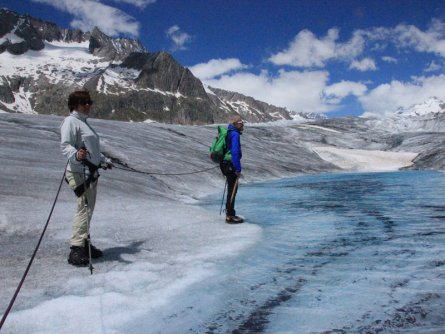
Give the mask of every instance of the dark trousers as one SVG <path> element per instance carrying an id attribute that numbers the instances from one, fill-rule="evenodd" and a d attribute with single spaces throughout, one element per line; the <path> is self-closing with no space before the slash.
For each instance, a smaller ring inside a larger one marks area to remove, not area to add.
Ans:
<path id="1" fill-rule="evenodd" d="M 236 216 L 235 205 L 235 200 L 238 188 L 237 177 L 235 173 L 234 168 L 231 162 L 227 161 L 223 161 L 220 165 L 221 171 L 226 178 L 227 182 L 227 187 L 226 210 L 226 216 Z"/>

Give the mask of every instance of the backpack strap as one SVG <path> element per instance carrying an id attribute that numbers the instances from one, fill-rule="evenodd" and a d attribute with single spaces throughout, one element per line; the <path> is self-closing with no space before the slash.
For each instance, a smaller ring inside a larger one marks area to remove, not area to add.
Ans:
<path id="1" fill-rule="evenodd" d="M 229 140 L 230 133 L 235 130 L 227 130 L 227 134 L 225 138 L 225 145 L 223 155 L 223 161 L 229 161 L 228 159 L 226 160 L 226 156 L 230 157 L 230 161 L 231 160 L 231 148 L 229 144 L 231 144 L 231 140 Z"/>
<path id="2" fill-rule="evenodd" d="M 234 130 L 229 129 L 228 128 L 227 133 L 225 140 L 225 152 L 223 153 L 228 153 L 226 152 L 231 151 L 229 147 L 230 147 L 229 143 L 229 139 L 230 133 Z M 230 143 L 231 145 L 231 141 L 230 139 Z"/>

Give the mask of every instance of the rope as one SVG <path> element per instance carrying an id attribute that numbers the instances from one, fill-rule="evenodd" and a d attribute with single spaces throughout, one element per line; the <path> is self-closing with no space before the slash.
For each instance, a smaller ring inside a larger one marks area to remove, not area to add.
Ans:
<path id="1" fill-rule="evenodd" d="M 26 269 L 16 290 L 4 314 L 0 323 L 0 330 L 1 330 L 11 310 L 18 295 L 25 280 L 33 262 L 42 241 L 48 226 L 60 192 L 65 176 L 68 164 L 68 161 L 67 161 L 61 181 L 54 201 L 49 215 L 45 225 L 38 242 L 33 253 Z M 180 173 L 160 173 L 139 171 L 133 168 L 129 167 L 124 168 L 116 166 L 112 167 L 114 168 L 130 172 L 149 175 L 154 175 L 175 176 L 196 174 L 204 172 L 215 169 L 220 166 L 216 166 L 196 171 Z"/>
<path id="2" fill-rule="evenodd" d="M 18 286 L 4 314 L 0 323 L 0 331 L 7 318 L 19 293 L 28 273 L 33 262 L 47 228 L 54 209 L 61 189 L 65 176 L 68 164 L 68 161 L 67 161 L 61 181 L 54 201 L 48 218 L 36 247 L 26 269 Z"/>
<path id="3" fill-rule="evenodd" d="M 123 167 L 114 166 L 113 168 L 126 171 L 131 172 L 142 174 L 151 175 L 173 176 L 187 175 L 196 174 L 204 172 L 215 169 L 216 168 L 220 166 L 216 166 L 209 168 L 190 172 L 176 173 L 166 173 L 150 172 L 140 171 L 130 167 L 122 168 Z"/>

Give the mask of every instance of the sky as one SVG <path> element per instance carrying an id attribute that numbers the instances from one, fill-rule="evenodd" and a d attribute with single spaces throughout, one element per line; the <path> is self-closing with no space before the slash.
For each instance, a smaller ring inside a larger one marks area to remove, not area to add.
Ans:
<path id="1" fill-rule="evenodd" d="M 207 85 L 241 93 L 292 111 L 325 113 L 329 116 L 356 116 L 364 112 L 379 113 L 393 112 L 400 107 L 407 108 L 435 96 L 445 101 L 445 1 L 435 0 L 312 0 L 90 0 L 0 0 L 0 6 L 5 8 L 53 22 L 65 28 L 75 28 L 87 31 L 96 26 L 109 36 L 138 38 L 149 52 L 166 51 L 172 54 L 178 62 L 187 67 Z"/>

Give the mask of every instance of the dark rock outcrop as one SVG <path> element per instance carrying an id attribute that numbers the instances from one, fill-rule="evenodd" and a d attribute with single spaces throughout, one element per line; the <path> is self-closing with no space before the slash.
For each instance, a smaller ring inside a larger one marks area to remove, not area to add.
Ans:
<path id="1" fill-rule="evenodd" d="M 180 65 L 172 56 L 165 52 L 157 52 L 155 53 L 134 53 L 122 62 L 121 67 L 133 68 L 141 71 L 136 80 L 138 86 L 170 92 L 174 94 L 178 93 L 187 97 L 209 99 L 200 80 L 195 77 L 188 69 Z"/>
<path id="2" fill-rule="evenodd" d="M 40 50 L 44 48 L 44 44 L 40 35 L 32 25 L 28 17 L 22 17 L 15 13 L 0 8 L 0 37 L 3 37 L 0 46 L 0 51 L 2 52 L 7 51 L 15 55 L 22 54 L 29 50 Z"/>
<path id="3" fill-rule="evenodd" d="M 31 24 L 38 33 L 42 40 L 50 42 L 57 41 L 71 42 L 75 42 L 79 43 L 87 40 L 88 34 L 83 33 L 80 29 L 63 29 L 59 27 L 53 23 L 30 17 L 28 17 Z"/>
<path id="4" fill-rule="evenodd" d="M 90 53 L 96 56 L 104 58 L 106 60 L 114 61 L 119 60 L 123 60 L 129 55 L 134 52 L 146 52 L 145 48 L 140 44 L 140 42 L 132 39 L 122 38 L 114 39 L 101 32 L 98 28 L 94 28 L 90 34 L 89 41 L 89 49 Z"/>
<path id="5" fill-rule="evenodd" d="M 290 120 L 292 118 L 288 110 L 284 108 L 274 106 L 245 95 L 216 88 L 210 87 L 209 88 L 219 99 L 223 101 L 246 120 L 250 122 L 266 122 L 284 119 Z"/>
<path id="6" fill-rule="evenodd" d="M 262 122 L 280 119 L 291 119 L 286 109 L 275 107 L 240 94 L 213 89 L 213 93 L 206 90 L 200 80 L 194 76 L 190 70 L 180 64 L 169 54 L 165 52 L 150 53 L 136 40 L 124 38 L 111 38 L 96 28 L 89 32 L 60 28 L 56 24 L 5 10 L 0 10 L 0 53 L 7 52 L 19 56 L 29 50 L 39 51 L 45 48 L 45 43 L 53 43 L 48 53 L 53 49 L 59 51 L 46 63 L 40 58 L 35 63 L 31 57 L 28 67 L 21 67 L 13 74 L 0 76 L 0 108 L 5 111 L 64 115 L 67 111 L 66 100 L 71 91 L 85 88 L 89 90 L 95 100 L 93 111 L 96 117 L 108 119 L 139 121 L 151 120 L 167 123 L 192 124 L 225 123 L 231 115 L 238 113 L 251 122 Z M 78 43 L 66 45 L 53 42 Z M 238 104 L 242 100 L 242 106 Z"/>

